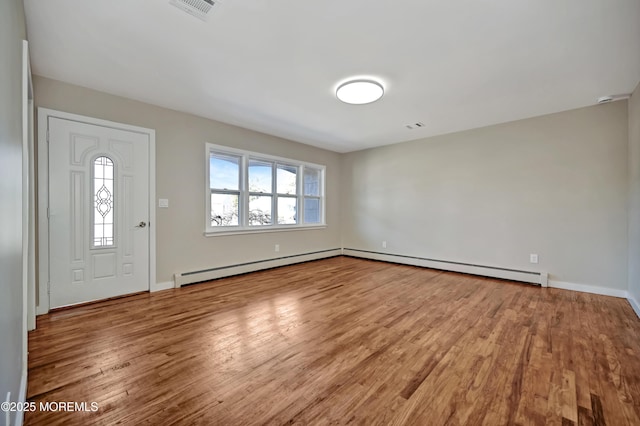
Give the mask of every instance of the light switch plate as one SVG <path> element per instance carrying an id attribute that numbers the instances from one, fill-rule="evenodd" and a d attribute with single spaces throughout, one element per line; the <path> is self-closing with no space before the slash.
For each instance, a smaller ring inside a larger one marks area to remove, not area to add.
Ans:
<path id="1" fill-rule="evenodd" d="M 158 207 L 161 208 L 168 208 L 169 206 L 169 200 L 167 199 L 159 199 L 158 203 Z"/>

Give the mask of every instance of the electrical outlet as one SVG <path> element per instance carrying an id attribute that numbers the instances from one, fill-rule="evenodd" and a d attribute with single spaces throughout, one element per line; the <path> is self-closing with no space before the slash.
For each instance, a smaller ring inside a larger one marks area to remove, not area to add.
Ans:
<path id="1" fill-rule="evenodd" d="M 387 248 L 387 243 L 386 241 L 382 241 L 382 248 Z"/>
<path id="2" fill-rule="evenodd" d="M 275 246 L 275 252 L 279 252 L 280 250 L 280 246 L 281 245 L 277 244 Z"/>
<path id="3" fill-rule="evenodd" d="M 538 254 L 530 254 L 530 263 L 535 264 L 537 264 L 539 261 Z"/>

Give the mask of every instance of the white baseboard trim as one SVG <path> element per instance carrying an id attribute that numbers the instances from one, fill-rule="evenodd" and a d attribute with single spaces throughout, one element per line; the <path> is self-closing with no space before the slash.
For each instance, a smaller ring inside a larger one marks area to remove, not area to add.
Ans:
<path id="1" fill-rule="evenodd" d="M 539 284 L 543 287 L 547 287 L 548 275 L 546 272 L 523 271 L 512 269 L 469 264 L 458 262 L 446 261 L 409 256 L 383 253 L 356 249 L 344 248 L 342 253 L 346 256 L 356 257 L 389 262 L 449 271 L 510 280 L 535 284 Z"/>
<path id="2" fill-rule="evenodd" d="M 22 403 L 26 402 L 27 384 L 27 372 L 26 368 L 22 371 L 19 393 L 17 402 Z M 16 416 L 14 420 L 14 426 L 22 426 L 24 419 L 24 411 L 17 411 Z"/>
<path id="3" fill-rule="evenodd" d="M 614 289 L 608 288 L 575 283 L 552 280 L 549 280 L 549 287 L 567 290 L 577 291 L 582 292 L 601 295 L 607 296 L 611 296 L 621 298 L 627 298 L 628 295 L 626 290 Z"/>
<path id="4" fill-rule="evenodd" d="M 638 317 L 640 318 L 640 305 L 630 294 L 627 299 L 633 309 Z"/>
<path id="5" fill-rule="evenodd" d="M 257 261 L 234 265 L 223 266 L 197 271 L 178 273 L 175 274 L 175 284 L 176 288 L 186 284 L 207 281 L 230 276 L 252 272 L 314 260 L 338 256 L 342 254 L 341 248 L 339 248 L 314 252 Z"/>
<path id="6" fill-rule="evenodd" d="M 176 287 L 173 281 L 166 281 L 168 282 L 163 282 L 152 284 L 150 288 L 150 292 L 154 292 L 166 290 L 175 288 Z"/>

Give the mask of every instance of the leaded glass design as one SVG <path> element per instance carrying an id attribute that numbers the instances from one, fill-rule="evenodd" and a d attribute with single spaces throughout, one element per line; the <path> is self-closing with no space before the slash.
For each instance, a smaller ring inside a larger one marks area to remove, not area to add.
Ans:
<path id="1" fill-rule="evenodd" d="M 103 156 L 98 158 L 94 161 L 93 186 L 94 201 L 93 222 L 93 247 L 108 247 L 114 245 L 114 165 L 111 159 Z"/>

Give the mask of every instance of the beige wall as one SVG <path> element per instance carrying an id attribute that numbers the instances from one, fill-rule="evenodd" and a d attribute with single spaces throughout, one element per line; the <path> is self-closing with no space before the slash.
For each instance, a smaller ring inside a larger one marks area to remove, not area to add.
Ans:
<path id="1" fill-rule="evenodd" d="M 25 37 L 25 24 L 22 0 L 2 0 L 0 4 L 0 70 L 0 170 L 2 174 L 0 181 L 0 395 L 3 403 L 8 392 L 11 392 L 11 401 L 18 401 L 19 395 L 23 356 L 23 297 L 22 274 L 22 154 L 22 42 Z M 11 419 L 12 425 L 16 414 L 12 413 Z M 3 419 L 6 413 L 0 412 Z"/>
<path id="2" fill-rule="evenodd" d="M 156 162 L 157 198 L 169 198 L 170 209 L 157 209 L 157 282 L 171 281 L 174 273 L 184 272 L 340 247 L 339 202 L 340 165 L 339 154 L 214 121 L 41 77 L 34 77 L 35 102 L 37 106 L 155 129 L 157 158 Z M 205 209 L 205 159 L 204 155 L 206 142 L 326 165 L 327 181 L 327 229 L 210 237 L 203 236 Z M 280 244 L 280 253 L 274 251 L 274 244 Z"/>
<path id="3" fill-rule="evenodd" d="M 626 100 L 479 129 L 341 155 L 210 120 L 43 78 L 35 77 L 36 105 L 53 109 L 157 129 L 157 198 L 170 198 L 170 209 L 158 209 L 158 282 L 170 281 L 174 273 L 277 257 L 273 244 L 281 244 L 280 256 L 341 247 L 352 248 L 517 269 L 548 271 L 552 280 L 626 291 L 635 271 L 626 254 L 635 247 L 628 237 L 628 168 L 636 166 L 627 154 L 634 136 L 633 113 L 637 118 L 637 96 L 631 100 L 629 111 Z M 323 230 L 284 232 L 207 238 L 203 236 L 204 148 L 205 141 L 318 163 L 327 164 L 328 228 Z M 539 253 L 540 265 L 529 264 L 529 253 Z M 385 250 L 380 246 L 383 240 L 389 244 Z"/>
<path id="4" fill-rule="evenodd" d="M 629 220 L 629 244 L 628 248 L 629 252 L 629 293 L 631 298 L 635 299 L 637 306 L 640 301 L 640 83 L 636 88 L 629 101 L 628 115 L 629 127 Z"/>
<path id="5" fill-rule="evenodd" d="M 552 280 L 623 290 L 627 290 L 627 101 L 606 104 L 499 125 L 347 154 L 343 158 L 342 226 L 343 247 L 516 269 L 548 271 Z M 539 254 L 540 265 L 529 264 L 529 253 Z M 385 250 L 380 246 L 383 240 L 389 244 Z"/>

